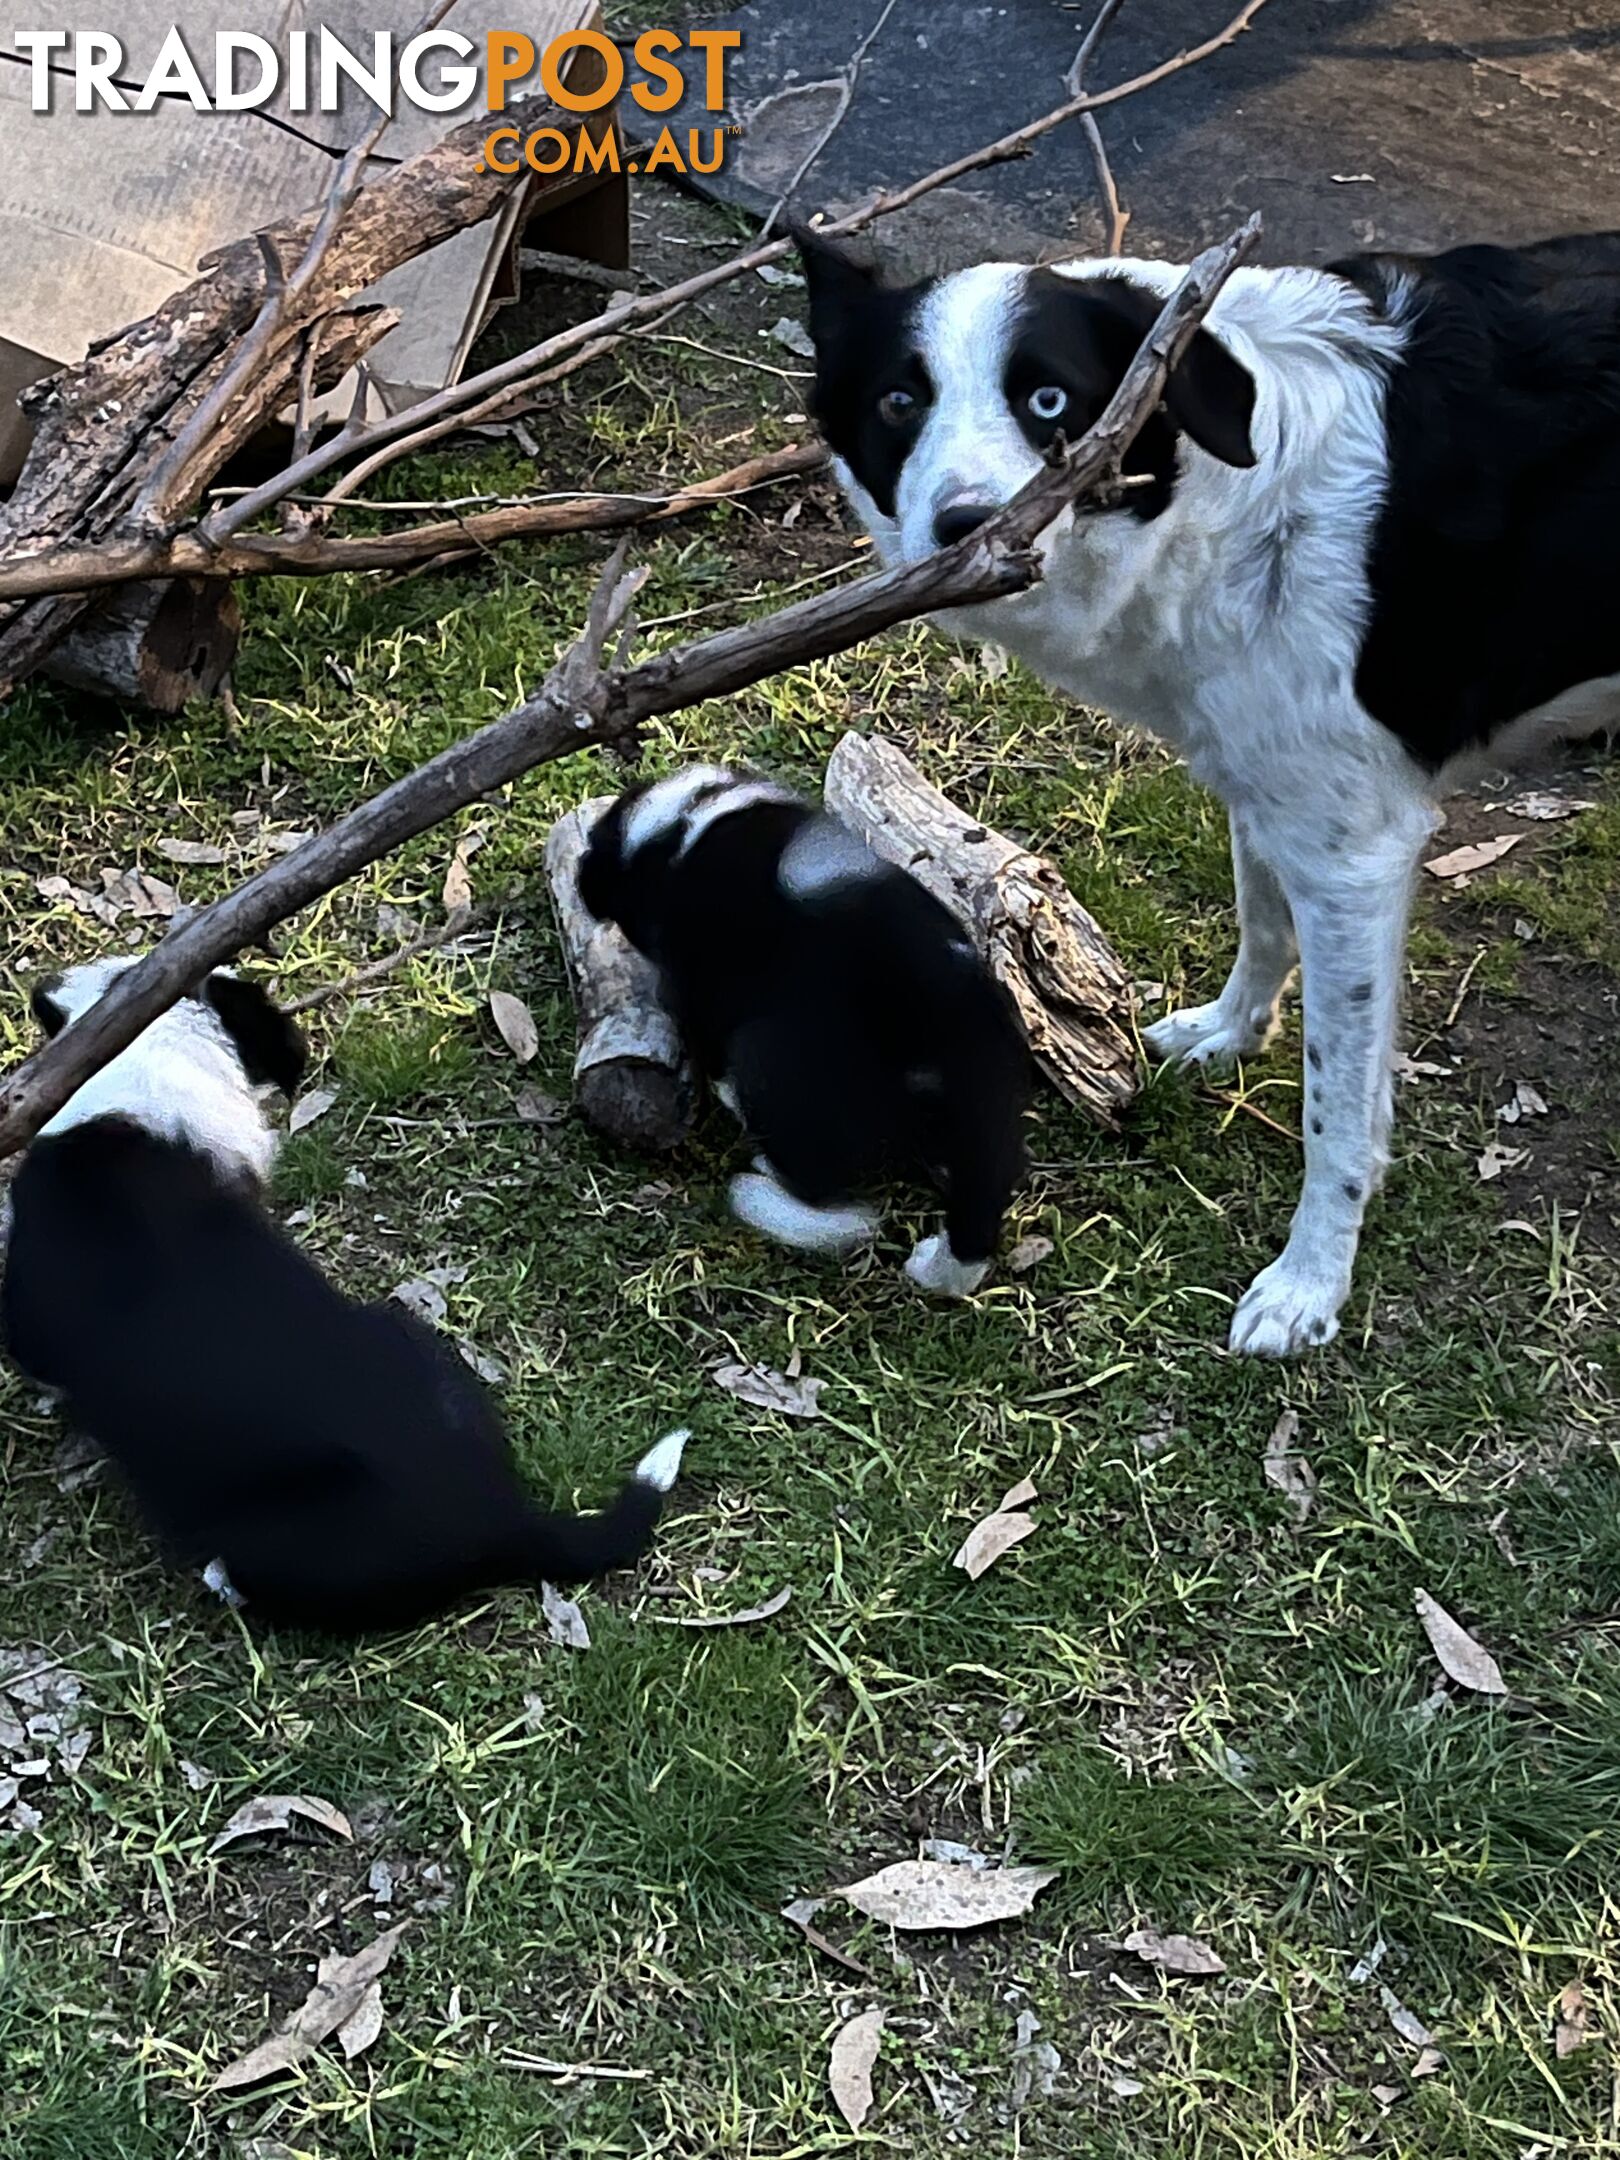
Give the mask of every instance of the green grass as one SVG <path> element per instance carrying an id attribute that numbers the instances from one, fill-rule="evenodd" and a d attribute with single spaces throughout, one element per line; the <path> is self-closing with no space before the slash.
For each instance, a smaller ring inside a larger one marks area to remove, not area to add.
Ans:
<path id="1" fill-rule="evenodd" d="M 922 1305 L 897 1273 L 923 1206 L 899 1202 L 877 1253 L 836 1270 L 764 1249 L 724 1213 L 736 1137 L 718 1114 L 673 1158 L 618 1156 L 577 1123 L 521 1119 L 523 1088 L 567 1099 L 574 1027 L 538 861 L 550 821 L 610 777 L 585 755 L 535 774 L 305 913 L 253 967 L 293 994 L 345 975 L 435 920 L 454 842 L 476 826 L 477 933 L 311 1015 L 312 1080 L 336 1099 L 283 1153 L 275 1202 L 341 1282 L 367 1296 L 435 1271 L 454 1334 L 500 1362 L 516 1449 L 537 1491 L 593 1506 L 656 1433 L 691 1422 L 690 1470 L 652 1563 L 582 1598 L 593 1646 L 565 1652 L 519 1593 L 355 1650 L 255 1636 L 158 1563 L 105 1480 L 58 1490 L 50 1415 L 8 1379 L 0 1645 L 43 1646 L 83 1677 L 88 1753 L 27 1787 L 41 1824 L 0 1840 L 0 2146 L 11 2160 L 166 2160 L 180 2150 L 335 2160 L 832 2154 L 855 2150 L 826 2098 L 827 2045 L 851 2008 L 887 2008 L 870 2149 L 1176 2160 L 1620 2154 L 1612 2109 L 1620 1733 L 1615 1267 L 1535 1194 L 1481 1185 L 1472 1163 L 1494 1127 L 1475 1073 L 1411 1087 L 1341 1343 L 1296 1370 L 1234 1364 L 1220 1349 L 1233 1298 L 1282 1237 L 1297 1178 L 1297 1035 L 1227 1085 L 1159 1075 L 1118 1137 L 1043 1099 L 1009 1239 L 1040 1230 L 1055 1251 L 957 1311 Z M 247 587 L 239 737 L 213 706 L 170 726 L 118 722 L 45 688 L 14 700 L 0 754 L 9 1055 L 27 1045 L 26 979 L 105 938 L 35 886 L 140 860 L 203 901 L 258 859 L 243 813 L 302 830 L 494 715 L 537 681 L 577 621 L 600 555 L 583 541 L 387 586 L 357 580 Z M 847 725 L 882 727 L 964 804 L 1054 854 L 1139 976 L 1200 993 L 1231 956 L 1224 820 L 1162 756 L 918 627 L 649 730 L 648 768 L 696 755 L 744 756 L 812 785 Z M 578 377 L 543 419 L 550 482 L 712 469 L 790 433 L 795 386 L 652 346 L 614 373 Z M 1472 1011 L 1522 1018 L 1537 981 L 1514 966 L 1513 916 L 1537 926 L 1536 958 L 1610 967 L 1618 816 L 1610 795 L 1480 891 L 1491 925 Z M 976 1936 L 898 1938 L 829 1904 L 815 1922 L 871 1979 L 813 1950 L 778 1909 L 906 1857 L 932 1836 L 1060 1869 L 1028 1919 Z M 648 539 L 645 617 L 738 604 L 849 552 L 822 498 L 785 534 L 778 504 Z M 411 1920 L 385 1984 L 385 2034 L 352 2063 L 332 2045 L 250 2100 L 210 2098 L 209 2079 L 302 1999 L 318 1956 Z M 1444 1692 L 1412 1607 L 1422 1586 L 1489 1642 L 1513 1690 L 1505 1705 Z M 1478 922 L 1428 896 L 1412 958 L 1421 1025 L 1438 1026 L 1478 941 Z M 352 1845 L 310 1829 L 209 1854 L 234 1807 L 267 1791 L 315 1792 L 351 1812 Z M 823 1379 L 823 1420 L 792 1427 L 717 1390 L 711 1368 L 739 1354 Z M 1024 1474 L 1036 1479 L 1038 1532 L 975 1585 L 949 1565 L 965 1530 Z M 387 477 L 402 495 L 525 484 L 516 453 L 483 444 Z M 1114 1946 L 1142 1924 L 1210 1940 L 1227 1975 L 1168 1983 Z M 1287 1406 L 1320 1486 L 1300 1529 L 1261 1474 L 1266 1437 Z M 1016 2019 L 1027 2008 L 1063 2063 L 1013 2111 Z M 486 1018 L 491 987 L 530 1003 L 542 1049 L 519 1069 Z M 1604 2040 L 1558 2061 L 1551 2008 L 1578 1977 Z M 244 843 L 225 868 L 174 869 L 152 850 L 163 833 Z M 1445 2061 L 1428 2077 L 1388 2022 L 1383 1983 L 1432 2029 Z M 743 352 L 784 303 L 761 287 L 704 339 Z M 707 1633 L 660 1623 L 755 1605 L 790 1587 L 776 1619 Z M 527 2055 L 647 2074 L 557 2081 L 513 2060 Z"/>

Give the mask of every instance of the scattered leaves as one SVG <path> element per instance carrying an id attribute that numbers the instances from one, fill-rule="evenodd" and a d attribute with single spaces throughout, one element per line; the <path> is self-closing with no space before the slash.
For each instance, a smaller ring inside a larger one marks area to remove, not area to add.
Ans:
<path id="1" fill-rule="evenodd" d="M 894 1864 L 835 1892 L 872 1920 L 906 1931 L 967 1929 L 1025 1916 L 1039 1893 L 1057 1876 L 1056 1868 L 1013 1866 L 980 1870 L 944 1862 L 917 1860 Z"/>
<path id="2" fill-rule="evenodd" d="M 351 2016 L 337 2030 L 337 2037 L 345 2058 L 351 2060 L 374 2044 L 383 2029 L 384 2013 L 380 1981 L 374 1981 Z"/>
<path id="3" fill-rule="evenodd" d="M 505 991 L 496 990 L 489 993 L 489 1004 L 492 1017 L 504 1043 L 520 1064 L 527 1064 L 537 1056 L 539 1048 L 538 1030 L 530 1010 L 519 998 Z"/>
<path id="4" fill-rule="evenodd" d="M 1540 791 L 1530 791 L 1507 802 L 1504 807 L 1507 814 L 1533 821 L 1560 821 L 1597 807 L 1593 800 Z"/>
<path id="5" fill-rule="evenodd" d="M 1563 2061 L 1591 2042 L 1595 2036 L 1590 2029 L 1588 2007 L 1582 1982 L 1576 1978 L 1565 1985 L 1560 1994 L 1555 2015 L 1554 2030 L 1555 2057 Z"/>
<path id="6" fill-rule="evenodd" d="M 286 1831 L 295 1817 L 310 1820 L 346 1840 L 352 1840 L 353 1830 L 348 1817 L 334 1805 L 317 1797 L 303 1794 L 272 1794 L 254 1798 L 235 1811 L 209 1846 L 211 1855 L 242 1838 L 273 1831 Z"/>
<path id="7" fill-rule="evenodd" d="M 492 1387 L 504 1385 L 511 1377 L 509 1368 L 499 1359 L 483 1351 L 469 1339 L 457 1338 L 456 1347 L 462 1359 L 485 1384 Z"/>
<path id="8" fill-rule="evenodd" d="M 712 1377 L 717 1385 L 740 1400 L 755 1407 L 806 1420 L 818 1419 L 821 1415 L 818 1400 L 825 1383 L 817 1379 L 788 1376 L 761 1365 L 728 1362 L 714 1369 Z"/>
<path id="9" fill-rule="evenodd" d="M 312 1089 L 300 1097 L 293 1107 L 288 1122 L 288 1133 L 293 1136 L 306 1129 L 329 1111 L 337 1100 L 337 1090 L 329 1088 Z"/>
<path id="10" fill-rule="evenodd" d="M 1497 1110 L 1498 1121 L 1514 1125 L 1527 1117 L 1549 1115 L 1549 1106 L 1538 1090 L 1528 1083 L 1520 1081 L 1516 1086 L 1513 1098 Z"/>
<path id="11" fill-rule="evenodd" d="M 316 1981 L 305 2001 L 272 2036 L 227 2066 L 213 2082 L 212 2091 L 236 2090 L 256 2084 L 297 2064 L 359 2013 L 380 1978 L 407 1923 L 400 1923 L 351 1956 L 330 1952 L 319 1961 Z"/>
<path id="12" fill-rule="evenodd" d="M 1431 875 L 1440 880 L 1453 880 L 1470 876 L 1502 858 L 1524 838 L 1522 834 L 1499 835 L 1486 841 L 1460 847 L 1426 862 L 1423 867 Z"/>
<path id="13" fill-rule="evenodd" d="M 155 851 L 169 861 L 184 866 L 220 865 L 228 860 L 227 850 L 215 844 L 166 836 L 154 841 Z"/>
<path id="14" fill-rule="evenodd" d="M 483 843 L 484 835 L 480 829 L 474 828 L 463 835 L 456 845 L 442 888 L 442 902 L 446 914 L 451 917 L 472 906 L 473 888 L 468 866 L 471 857 Z"/>
<path id="15" fill-rule="evenodd" d="M 551 1641 L 558 1646 L 580 1651 L 588 1650 L 591 1645 L 589 1630 L 578 1604 L 564 1596 L 550 1583 L 542 1583 L 542 1605 Z"/>
<path id="16" fill-rule="evenodd" d="M 1299 1426 L 1298 1413 L 1285 1408 L 1268 1440 L 1263 1466 L 1266 1480 L 1284 1495 L 1296 1529 L 1303 1526 L 1314 1508 L 1317 1490 L 1317 1479 L 1310 1465 L 1295 1447 Z"/>
<path id="17" fill-rule="evenodd" d="M 1511 1147 L 1499 1142 L 1491 1142 L 1476 1160 L 1476 1169 L 1479 1180 L 1487 1182 L 1494 1181 L 1510 1170 L 1520 1167 L 1531 1158 L 1527 1149 Z"/>
<path id="18" fill-rule="evenodd" d="M 448 1313 L 447 1300 L 442 1289 L 436 1284 L 424 1278 L 411 1278 L 398 1283 L 389 1294 L 392 1300 L 398 1302 L 428 1324 L 436 1327 L 442 1325 Z"/>
<path id="19" fill-rule="evenodd" d="M 550 1125 L 560 1122 L 566 1115 L 566 1105 L 544 1091 L 526 1087 L 518 1093 L 513 1105 L 516 1116 L 524 1122 L 539 1125 Z"/>
<path id="20" fill-rule="evenodd" d="M 1145 1962 L 1175 1976 L 1194 1977 L 1217 1975 L 1226 1972 L 1225 1962 L 1217 1952 L 1199 1940 L 1178 1934 L 1166 1936 L 1150 1927 L 1134 1931 L 1124 1938 L 1123 1948 Z"/>
<path id="21" fill-rule="evenodd" d="M 878 2056 L 885 2019 L 884 2009 L 878 2008 L 850 2018 L 833 2037 L 827 2078 L 834 2102 L 852 2133 L 863 2129 L 874 2104 L 872 2073 Z"/>
<path id="22" fill-rule="evenodd" d="M 952 1565 L 963 1570 L 971 1580 L 976 1580 L 1006 1552 L 1030 1536 L 1038 1526 L 1034 1518 L 1022 1510 L 1038 1496 L 1033 1481 L 1026 1478 L 1010 1489 L 1003 1497 L 996 1510 L 976 1524 L 953 1557 Z"/>
<path id="23" fill-rule="evenodd" d="M 1476 1692 L 1504 1697 L 1509 1693 L 1495 1659 L 1424 1589 L 1415 1592 L 1416 1611 L 1442 1668 L 1454 1682 Z"/>
<path id="24" fill-rule="evenodd" d="M 1015 1275 L 1027 1273 L 1047 1258 L 1055 1249 L 1054 1242 L 1049 1236 L 1033 1234 L 1019 1240 L 1006 1255 L 1005 1266 L 1007 1272 Z"/>
<path id="25" fill-rule="evenodd" d="M 743 1626 L 773 1617 L 787 1606 L 792 1596 L 792 1588 L 789 1584 L 760 1604 L 736 1612 L 715 1614 L 673 1615 L 654 1614 L 649 1616 L 660 1624 L 700 1630 Z"/>
<path id="26" fill-rule="evenodd" d="M 1397 1077 L 1408 1082 L 1423 1078 L 1452 1077 L 1453 1068 L 1447 1064 L 1431 1061 L 1414 1059 L 1402 1052 L 1395 1057 L 1393 1068 Z"/>
<path id="27" fill-rule="evenodd" d="M 815 346 L 806 328 L 795 319 L 783 317 L 773 324 L 767 334 L 774 343 L 798 356 L 810 359 L 815 358 Z"/>
<path id="28" fill-rule="evenodd" d="M 1419 2017 L 1404 2005 L 1389 1986 L 1381 1984 L 1379 1990 L 1380 1998 L 1394 2030 L 1411 2045 L 1420 2049 L 1432 2049 L 1433 2035 Z"/>

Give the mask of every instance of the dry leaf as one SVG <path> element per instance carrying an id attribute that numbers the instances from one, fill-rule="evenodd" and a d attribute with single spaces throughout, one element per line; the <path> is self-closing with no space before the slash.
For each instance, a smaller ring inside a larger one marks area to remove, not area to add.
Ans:
<path id="1" fill-rule="evenodd" d="M 443 1290 L 430 1281 L 421 1278 L 403 1280 L 388 1294 L 392 1300 L 398 1302 L 429 1324 L 436 1327 L 442 1324 L 447 1315 L 448 1307 Z"/>
<path id="2" fill-rule="evenodd" d="M 1302 1527 L 1314 1509 L 1318 1480 L 1310 1465 L 1294 1448 L 1299 1426 L 1298 1413 L 1288 1408 L 1281 1415 L 1268 1441 L 1263 1465 L 1265 1478 L 1286 1497 L 1295 1528 Z"/>
<path id="3" fill-rule="evenodd" d="M 154 842 L 155 851 L 171 862 L 188 866 L 220 865 L 227 861 L 227 850 L 214 844 L 177 838 L 163 837 Z"/>
<path id="4" fill-rule="evenodd" d="M 1425 1078 L 1452 1077 L 1453 1067 L 1439 1062 L 1414 1059 L 1403 1053 L 1397 1055 L 1394 1061 L 1393 1069 L 1398 1078 L 1409 1081 Z"/>
<path id="5" fill-rule="evenodd" d="M 556 1645 L 580 1651 L 589 1650 L 591 1643 L 588 1627 L 579 1606 L 564 1596 L 551 1583 L 542 1583 L 542 1605 L 551 1640 Z"/>
<path id="6" fill-rule="evenodd" d="M 675 1615 L 655 1614 L 648 1616 L 661 1624 L 693 1629 L 711 1629 L 741 1626 L 770 1618 L 784 1609 L 792 1598 L 792 1588 L 789 1584 L 762 1603 L 736 1612 L 721 1614 Z"/>
<path id="7" fill-rule="evenodd" d="M 1594 2036 L 1589 2028 L 1589 2015 L 1583 1984 L 1577 1979 L 1566 1984 L 1559 1996 L 1554 2029 L 1555 2057 L 1562 2061 L 1590 2043 Z"/>
<path id="8" fill-rule="evenodd" d="M 1516 1086 L 1513 1098 L 1506 1104 L 1498 1107 L 1497 1116 L 1500 1122 L 1515 1124 L 1525 1117 L 1549 1115 L 1549 1106 L 1538 1090 L 1528 1083 L 1520 1081 Z"/>
<path id="9" fill-rule="evenodd" d="M 463 835 L 457 844 L 443 884 L 442 901 L 446 914 L 452 916 L 472 905 L 473 889 L 468 866 L 471 856 L 483 843 L 483 832 L 475 829 Z"/>
<path id="10" fill-rule="evenodd" d="M 360 1952 L 347 1956 L 331 1952 L 320 1960 L 316 1981 L 304 2003 L 271 2037 L 227 2066 L 213 2082 L 212 2091 L 236 2090 L 253 2085 L 296 2064 L 356 2015 L 386 1967 L 406 1923 L 402 1923 L 378 1936 Z"/>
<path id="11" fill-rule="evenodd" d="M 463 1360 L 487 1386 L 499 1386 L 510 1380 L 510 1369 L 500 1360 L 481 1350 L 468 1339 L 458 1338 L 456 1347 Z"/>
<path id="12" fill-rule="evenodd" d="M 125 871 L 103 868 L 100 875 L 106 900 L 121 913 L 130 912 L 139 919 L 170 919 L 180 904 L 178 892 L 172 886 L 136 868 Z"/>
<path id="13" fill-rule="evenodd" d="M 1390 2022 L 1397 2033 L 1411 2045 L 1420 2049 L 1432 2049 L 1433 2035 L 1418 2016 L 1406 2007 L 1387 1985 L 1381 1985 L 1379 1993 Z"/>
<path id="14" fill-rule="evenodd" d="M 806 328 L 795 319 L 783 317 L 773 324 L 767 334 L 773 342 L 796 355 L 814 360 L 816 348 Z"/>
<path id="15" fill-rule="evenodd" d="M 1502 858 L 1523 839 L 1523 834 L 1500 835 L 1487 841 L 1461 847 L 1426 862 L 1424 866 L 1427 872 L 1438 879 L 1449 880 L 1471 875 Z"/>
<path id="16" fill-rule="evenodd" d="M 504 991 L 495 990 L 489 994 L 490 1009 L 497 1028 L 507 1047 L 521 1065 L 530 1062 L 538 1055 L 539 1041 L 537 1027 L 528 1008 L 518 997 Z"/>
<path id="17" fill-rule="evenodd" d="M 1134 1931 L 1125 1937 L 1122 1947 L 1145 1962 L 1177 1976 L 1207 1976 L 1225 1973 L 1225 1961 L 1211 1948 L 1198 1940 L 1179 1934 L 1164 1936 L 1151 1927 Z"/>
<path id="18" fill-rule="evenodd" d="M 266 852 L 277 855 L 286 855 L 301 847 L 316 836 L 311 829 L 287 829 L 279 831 L 266 831 L 259 835 L 259 846 Z"/>
<path id="19" fill-rule="evenodd" d="M 1596 807 L 1592 800 L 1565 796 L 1541 791 L 1532 791 L 1514 798 L 1504 805 L 1506 813 L 1533 821 L 1559 821 Z"/>
<path id="20" fill-rule="evenodd" d="M 877 2060 L 886 2013 L 880 2007 L 849 2019 L 834 2036 L 829 2062 L 828 2079 L 833 2101 L 852 2132 L 858 2132 L 864 2127 L 873 2106 L 872 2072 Z"/>
<path id="21" fill-rule="evenodd" d="M 1004 1264 L 1007 1272 L 1013 1274 L 1027 1273 L 1048 1257 L 1055 1249 L 1054 1242 L 1049 1236 L 1033 1234 L 1020 1239 L 1007 1253 Z"/>
<path id="22" fill-rule="evenodd" d="M 310 1820 L 346 1840 L 352 1839 L 353 1833 L 349 1819 L 341 1810 L 320 1798 L 299 1794 L 273 1794 L 255 1798 L 236 1810 L 211 1843 L 209 1850 L 212 1855 L 240 1838 L 265 1832 L 287 1830 L 294 1816 Z"/>
<path id="23" fill-rule="evenodd" d="M 800 1377 L 790 1378 L 769 1368 L 753 1364 L 727 1363 L 715 1369 L 712 1376 L 717 1385 L 740 1400 L 753 1406 L 806 1420 L 819 1418 L 818 1397 L 825 1384 L 822 1380 Z"/>
<path id="24" fill-rule="evenodd" d="M 1509 1147 L 1499 1142 L 1491 1142 L 1476 1161 L 1477 1174 L 1481 1181 L 1494 1181 L 1506 1172 L 1521 1166 L 1531 1158 L 1527 1149 Z"/>
<path id="25" fill-rule="evenodd" d="M 1034 1482 L 1026 1478 L 1005 1493 L 996 1510 L 973 1527 L 953 1558 L 952 1564 L 966 1572 L 971 1580 L 976 1580 L 1007 1551 L 1029 1537 L 1038 1526 L 1034 1518 L 1020 1511 L 1038 1496 Z"/>
<path id="26" fill-rule="evenodd" d="M 524 1122 L 540 1125 L 547 1125 L 559 1122 L 566 1116 L 566 1106 L 556 1098 L 542 1091 L 526 1087 L 518 1093 L 513 1106 L 517 1117 Z"/>
<path id="27" fill-rule="evenodd" d="M 288 1122 L 288 1135 L 296 1135 L 325 1115 L 332 1107 L 337 1099 L 337 1091 L 333 1089 L 314 1089 L 303 1095 L 293 1107 Z"/>
<path id="28" fill-rule="evenodd" d="M 1439 1662 L 1451 1680 L 1476 1692 L 1505 1697 L 1509 1692 L 1494 1658 L 1425 1590 L 1419 1589 L 1415 1595 L 1416 1610 Z"/>
<path id="29" fill-rule="evenodd" d="M 1436 2074 L 1445 2064 L 1444 2054 L 1437 2048 L 1431 2046 L 1421 2049 L 1418 2056 L 1411 2069 L 1411 2076 L 1415 2079 L 1428 2077 Z"/>
<path id="30" fill-rule="evenodd" d="M 384 2018 L 380 1981 L 376 1981 L 364 1995 L 355 2011 L 337 2030 L 337 2037 L 345 2058 L 351 2060 L 370 2047 L 381 2034 Z"/>
<path id="31" fill-rule="evenodd" d="M 874 1921 L 907 1931 L 967 1929 L 1026 1915 L 1039 1892 L 1057 1876 L 1056 1868 L 1017 1866 L 980 1870 L 934 1861 L 921 1860 L 896 1863 L 835 1893 Z"/>

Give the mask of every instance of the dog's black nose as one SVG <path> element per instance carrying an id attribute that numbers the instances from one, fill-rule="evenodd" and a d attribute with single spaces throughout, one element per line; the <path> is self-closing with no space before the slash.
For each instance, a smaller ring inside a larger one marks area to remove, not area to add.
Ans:
<path id="1" fill-rule="evenodd" d="M 988 503 L 962 503 L 947 507 L 936 514 L 933 525 L 933 534 L 936 546 L 943 549 L 964 539 L 992 516 L 996 506 Z"/>

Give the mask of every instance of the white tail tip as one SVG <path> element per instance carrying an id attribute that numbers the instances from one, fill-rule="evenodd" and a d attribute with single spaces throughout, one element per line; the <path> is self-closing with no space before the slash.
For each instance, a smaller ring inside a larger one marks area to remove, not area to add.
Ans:
<path id="1" fill-rule="evenodd" d="M 650 1486 L 661 1493 L 667 1493 L 673 1486 L 679 1474 L 685 1446 L 692 1436 L 687 1428 L 680 1428 L 665 1436 L 637 1464 L 634 1474 L 636 1481 Z"/>

